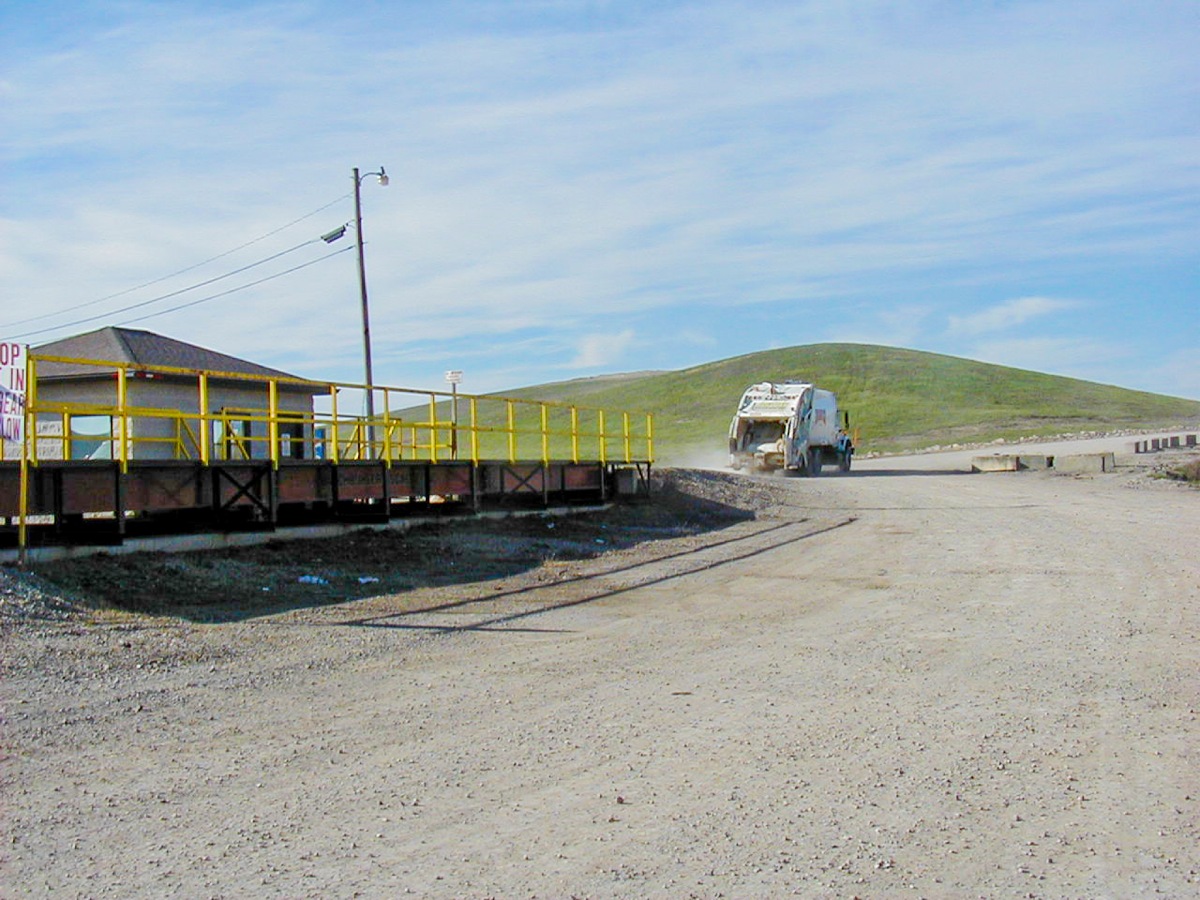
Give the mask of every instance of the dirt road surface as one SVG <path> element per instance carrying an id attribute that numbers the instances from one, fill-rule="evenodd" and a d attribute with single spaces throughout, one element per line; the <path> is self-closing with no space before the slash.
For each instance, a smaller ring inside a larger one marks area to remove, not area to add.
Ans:
<path id="1" fill-rule="evenodd" d="M 698 476 L 725 500 L 744 497 L 758 515 L 727 526 L 482 583 L 425 589 L 221 625 L 105 617 L 10 625 L 4 634 L 3 897 L 303 897 L 558 898 L 991 897 L 1200 897 L 1200 492 L 1125 470 L 1095 477 L 951 472 L 926 460 L 865 460 L 853 473 L 807 480 Z"/>

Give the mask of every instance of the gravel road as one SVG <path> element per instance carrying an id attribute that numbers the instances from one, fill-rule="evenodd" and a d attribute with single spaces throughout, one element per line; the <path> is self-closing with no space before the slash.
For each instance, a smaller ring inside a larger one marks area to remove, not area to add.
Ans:
<path id="1" fill-rule="evenodd" d="M 690 472 L 663 473 L 685 491 L 755 512 L 584 559 L 554 559 L 505 577 L 435 586 L 217 625 L 109 613 L 6 622 L 3 647 L 3 853 L 0 886 L 3 897 L 426 897 L 433 898 L 1200 897 L 1200 492 L 1127 467 L 1092 477 L 1037 473 L 970 475 L 920 459 L 865 460 L 852 474 L 801 480 Z"/>

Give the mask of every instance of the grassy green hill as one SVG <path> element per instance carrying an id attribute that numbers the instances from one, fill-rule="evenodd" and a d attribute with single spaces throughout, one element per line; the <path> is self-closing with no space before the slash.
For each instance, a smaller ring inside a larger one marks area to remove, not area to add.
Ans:
<path id="1" fill-rule="evenodd" d="M 724 453 L 729 420 L 744 389 L 753 382 L 803 380 L 836 392 L 841 407 L 849 410 L 861 450 L 896 450 L 957 442 L 963 443 L 1070 432 L 1162 426 L 1200 421 L 1200 402 L 1137 391 L 924 352 L 858 344 L 819 344 L 759 352 L 677 371 L 642 373 L 546 384 L 508 392 L 504 396 L 563 401 L 610 409 L 643 410 L 655 413 L 656 455 L 662 462 L 676 462 L 699 454 Z"/>

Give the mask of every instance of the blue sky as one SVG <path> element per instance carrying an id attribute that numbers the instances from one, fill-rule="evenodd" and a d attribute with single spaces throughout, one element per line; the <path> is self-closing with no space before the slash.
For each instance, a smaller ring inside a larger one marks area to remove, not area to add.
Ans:
<path id="1" fill-rule="evenodd" d="M 353 218 L 351 167 L 388 169 L 387 188 L 365 179 L 362 191 L 376 382 L 441 390 L 446 369 L 464 370 L 463 391 L 481 392 L 611 372 L 681 368 L 764 349 L 838 340 L 913 348 L 1200 399 L 1200 5 L 1194 2 L 870 2 L 519 2 L 7 2 L 0 11 L 0 336 L 38 343 L 109 324 L 129 324 L 320 379 L 362 380 L 361 323 L 352 236 L 329 246 L 316 238 Z"/>

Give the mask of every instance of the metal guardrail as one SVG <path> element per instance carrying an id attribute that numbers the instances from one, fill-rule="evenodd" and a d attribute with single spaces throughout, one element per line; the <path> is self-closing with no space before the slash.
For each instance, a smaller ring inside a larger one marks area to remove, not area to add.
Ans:
<path id="1" fill-rule="evenodd" d="M 71 459 L 75 442 L 90 439 L 102 456 L 119 462 L 125 470 L 130 460 L 144 456 L 210 462 L 235 459 L 269 459 L 276 467 L 287 458 L 399 461 L 502 460 L 595 460 L 599 462 L 653 462 L 653 414 L 613 411 L 559 402 L 307 380 L 52 356 L 30 353 L 27 399 L 27 461 L 35 466 L 44 459 Z M 42 399 L 37 368 L 46 363 L 66 364 L 113 379 L 110 402 Z M 186 409 L 139 405 L 130 400 L 132 382 L 160 378 L 178 386 L 195 383 L 195 407 Z M 261 391 L 261 404 L 212 409 L 214 393 L 229 387 Z M 373 390 L 376 408 L 384 410 L 372 418 L 344 413 L 343 391 L 363 392 Z M 108 434 L 82 435 L 72 429 L 73 420 L 108 418 Z M 294 396 L 306 392 L 329 408 L 318 412 L 315 401 L 302 411 L 281 403 L 281 391 Z M 19 458 L 11 443 L 0 440 L 0 458 Z"/>

